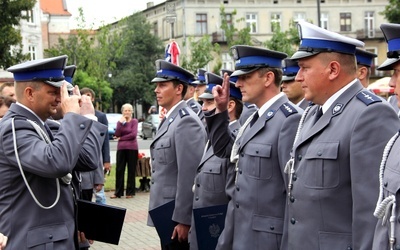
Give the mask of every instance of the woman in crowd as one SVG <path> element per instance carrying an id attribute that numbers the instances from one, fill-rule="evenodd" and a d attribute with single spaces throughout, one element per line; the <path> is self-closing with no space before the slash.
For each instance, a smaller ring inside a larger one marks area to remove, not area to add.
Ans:
<path id="1" fill-rule="evenodd" d="M 122 116 L 118 122 L 116 127 L 115 136 L 118 140 L 117 150 L 116 175 L 116 184 L 115 191 L 114 195 L 110 197 L 111 199 L 118 198 L 124 195 L 124 178 L 126 164 L 128 169 L 127 173 L 128 175 L 126 189 L 126 198 L 132 198 L 135 194 L 135 174 L 138 157 L 137 129 L 138 125 L 138 120 L 133 117 L 133 108 L 131 104 L 127 103 L 121 107 Z"/>

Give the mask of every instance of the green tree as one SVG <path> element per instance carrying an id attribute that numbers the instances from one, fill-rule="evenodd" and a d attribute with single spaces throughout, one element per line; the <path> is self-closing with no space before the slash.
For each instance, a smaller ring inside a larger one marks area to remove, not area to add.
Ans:
<path id="1" fill-rule="evenodd" d="M 22 52 L 22 39 L 19 28 L 19 24 L 21 19 L 27 19 L 26 13 L 33 8 L 36 2 L 35 0 L 20 0 L 16 1 L 10 0 L 2 0 L 0 3 L 0 59 L 0 68 L 7 68 L 24 60 L 28 58 Z"/>
<path id="2" fill-rule="evenodd" d="M 266 41 L 264 45 L 269 49 L 272 50 L 279 51 L 288 54 L 289 57 L 294 54 L 300 42 L 299 34 L 298 33 L 297 28 L 293 20 L 292 20 L 289 25 L 289 29 L 285 31 L 282 31 L 280 26 L 277 24 L 273 24 L 275 25 L 274 30 L 275 30 L 274 34 L 271 38 L 270 40 Z"/>
<path id="3" fill-rule="evenodd" d="M 209 35 L 205 35 L 200 39 L 196 41 L 193 37 L 189 37 L 190 50 L 191 52 L 190 57 L 186 55 L 182 55 L 182 67 L 195 74 L 199 68 L 203 68 L 204 67 L 215 58 L 215 55 L 219 55 L 220 50 L 219 43 L 212 44 Z"/>
<path id="4" fill-rule="evenodd" d="M 159 38 L 150 32 L 152 27 L 147 21 L 142 13 L 136 13 L 125 19 L 126 25 L 118 35 L 120 43 L 125 45 L 121 51 L 122 55 L 115 60 L 115 69 L 112 73 L 112 85 L 114 92 L 113 96 L 114 104 L 120 107 L 125 103 L 129 103 L 134 104 L 141 103 L 145 106 L 153 103 L 155 98 L 154 91 L 154 85 L 149 84 L 155 74 L 155 60 L 162 58 L 164 47 Z"/>
<path id="5" fill-rule="evenodd" d="M 226 13 L 223 5 L 221 5 L 220 10 L 221 25 L 220 27 L 226 40 L 228 48 L 229 48 L 235 45 L 253 45 L 252 41 L 251 40 L 250 27 L 246 27 L 246 28 L 240 30 L 236 28 L 235 23 L 239 24 L 240 23 L 246 21 L 242 18 L 236 19 L 237 11 L 235 10 L 230 13 Z"/>
<path id="6" fill-rule="evenodd" d="M 119 37 L 116 31 L 111 31 L 110 26 L 103 26 L 97 32 L 90 28 L 86 30 L 86 24 L 83 11 L 80 7 L 78 21 L 78 28 L 75 33 L 70 35 L 67 39 L 59 38 L 59 43 L 55 46 L 45 51 L 47 56 L 68 55 L 68 63 L 73 64 L 77 66 L 77 71 L 74 77 L 74 83 L 81 87 L 88 87 L 92 89 L 96 92 L 96 101 L 99 109 L 104 110 L 109 108 L 112 98 L 112 90 L 109 81 L 110 81 L 109 74 L 115 67 L 115 60 L 122 54 L 120 47 L 124 45 L 118 41 Z"/>
<path id="7" fill-rule="evenodd" d="M 384 11 L 380 12 L 380 14 L 384 15 L 387 20 L 391 23 L 400 23 L 400 1 L 398 0 L 389 0 L 389 4 L 386 6 Z"/>

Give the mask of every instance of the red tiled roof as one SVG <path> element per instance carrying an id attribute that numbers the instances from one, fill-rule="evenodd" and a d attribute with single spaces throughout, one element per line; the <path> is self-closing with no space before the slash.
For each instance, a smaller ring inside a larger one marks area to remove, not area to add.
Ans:
<path id="1" fill-rule="evenodd" d="M 43 12 L 46 13 L 53 15 L 58 15 L 73 16 L 68 11 L 64 9 L 64 5 L 63 4 L 64 0 L 40 0 L 40 6 Z"/>

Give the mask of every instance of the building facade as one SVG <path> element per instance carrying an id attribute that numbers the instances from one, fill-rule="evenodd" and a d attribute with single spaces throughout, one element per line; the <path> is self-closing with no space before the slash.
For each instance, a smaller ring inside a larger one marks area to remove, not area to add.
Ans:
<path id="1" fill-rule="evenodd" d="M 272 37 L 274 33 L 274 24 L 278 24 L 283 31 L 289 29 L 291 21 L 297 22 L 301 20 L 308 21 L 330 30 L 365 42 L 365 49 L 379 55 L 375 61 L 376 67 L 386 59 L 387 46 L 379 25 L 388 21 L 381 13 L 389 3 L 388 0 L 320 0 L 319 5 L 316 0 L 174 0 L 170 0 L 154 6 L 152 2 L 147 3 L 147 9 L 142 12 L 152 25 L 154 34 L 158 36 L 167 44 L 172 37 L 181 45 L 182 54 L 190 54 L 190 50 L 187 46 L 189 37 L 199 38 L 205 35 L 209 35 L 213 42 L 221 43 L 221 58 L 224 68 L 233 69 L 233 61 L 228 52 L 228 48 L 224 47 L 224 36 L 221 28 L 220 7 L 223 6 L 228 20 L 232 17 L 231 13 L 236 11 L 235 20 L 242 19 L 242 21 L 233 24 L 239 29 L 250 27 L 254 45 L 261 45 Z M 378 72 L 373 69 L 372 75 L 376 77 L 382 76 L 383 72 Z"/>

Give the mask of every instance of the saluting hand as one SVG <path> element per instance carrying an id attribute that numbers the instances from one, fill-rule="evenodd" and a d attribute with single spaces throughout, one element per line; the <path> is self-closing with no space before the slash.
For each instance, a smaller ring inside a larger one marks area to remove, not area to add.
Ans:
<path id="1" fill-rule="evenodd" d="M 90 97 L 86 95 L 82 95 L 84 96 L 81 96 L 81 105 L 80 114 L 83 115 L 95 115 L 95 112 L 93 104 Z"/>
<path id="2" fill-rule="evenodd" d="M 67 89 L 67 85 L 68 84 L 64 83 L 61 88 L 60 92 L 61 102 L 61 108 L 62 114 L 65 114 L 69 112 L 80 114 L 80 103 L 81 97 L 79 93 L 79 88 L 75 85 L 74 94 L 72 95 L 70 96 Z M 78 94 L 75 94 L 76 93 L 76 89 L 78 90 Z"/>
<path id="3" fill-rule="evenodd" d="M 218 85 L 214 87 L 213 87 L 212 91 L 216 105 L 216 113 L 220 113 L 226 110 L 227 110 L 228 103 L 230 94 L 230 88 L 229 90 L 230 84 L 229 80 L 230 78 L 229 76 L 226 72 L 224 75 L 224 79 L 222 85 L 223 86 Z"/>
<path id="4" fill-rule="evenodd" d="M 5 250 L 5 248 L 7 244 L 8 237 L 0 233 L 0 250 Z"/>

